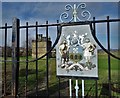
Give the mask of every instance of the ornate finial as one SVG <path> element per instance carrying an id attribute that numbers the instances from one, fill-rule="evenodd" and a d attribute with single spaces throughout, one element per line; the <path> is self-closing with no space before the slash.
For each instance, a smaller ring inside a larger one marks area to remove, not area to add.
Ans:
<path id="1" fill-rule="evenodd" d="M 86 8 L 86 4 L 84 3 L 80 3 L 80 4 L 76 6 L 76 4 L 73 5 L 73 6 L 69 4 L 68 3 L 65 7 L 65 11 L 69 11 L 72 10 L 73 11 L 72 15 L 73 14 L 71 18 L 70 17 L 67 12 L 63 12 L 60 16 L 60 20 L 61 22 L 65 22 L 65 19 L 68 23 L 69 22 L 75 21 L 73 22 L 80 21 L 89 20 L 91 17 L 91 15 L 89 11 L 84 9 Z M 80 7 L 82 11 L 83 10 L 81 13 L 81 15 L 82 19 L 80 19 L 78 15 L 79 14 L 78 11 Z"/>

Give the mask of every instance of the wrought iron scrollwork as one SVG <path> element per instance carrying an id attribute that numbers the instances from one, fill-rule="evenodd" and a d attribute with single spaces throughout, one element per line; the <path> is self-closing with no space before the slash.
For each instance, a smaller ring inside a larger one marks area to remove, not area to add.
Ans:
<path id="1" fill-rule="evenodd" d="M 69 17 L 68 13 L 67 12 L 63 12 L 60 16 L 60 21 L 64 22 L 63 21 L 63 19 L 68 19 Z M 72 10 L 73 9 L 72 5 L 68 4 L 65 6 L 65 10 L 68 11 Z M 71 22 L 73 20 L 73 16 L 70 20 Z"/>
<path id="2" fill-rule="evenodd" d="M 84 3 L 80 3 L 77 7 L 77 11 L 79 8 L 83 9 L 82 13 L 81 11 L 81 16 L 87 20 L 89 20 L 91 18 L 91 14 L 88 10 L 84 10 L 86 8 L 86 4 Z M 77 15 L 77 19 L 80 21 L 83 19 L 80 19 Z"/>
<path id="3" fill-rule="evenodd" d="M 60 21 L 63 22 L 65 22 L 63 21 L 68 19 L 70 23 L 71 22 L 74 21 L 75 23 L 78 19 L 78 21 L 89 20 L 91 17 L 91 15 L 89 11 L 84 9 L 86 8 L 86 4 L 84 3 L 80 3 L 80 4 L 76 6 L 76 4 L 73 5 L 75 6 L 73 6 L 69 4 L 68 3 L 65 7 L 65 11 L 66 11 L 68 12 L 63 12 L 60 16 Z M 83 10 L 80 15 L 81 17 L 80 19 L 78 16 L 78 11 L 80 7 L 82 10 Z M 72 17 L 69 16 L 68 11 L 73 11 L 72 15 L 73 13 L 73 15 L 70 16 Z"/>

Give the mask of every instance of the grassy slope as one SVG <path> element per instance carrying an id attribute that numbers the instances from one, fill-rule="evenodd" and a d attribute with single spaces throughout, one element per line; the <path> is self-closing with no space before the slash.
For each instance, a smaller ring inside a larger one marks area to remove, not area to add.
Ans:
<path id="1" fill-rule="evenodd" d="M 108 83 L 108 66 L 107 55 L 104 53 L 99 53 L 98 57 L 99 71 L 99 77 L 98 84 L 107 83 Z M 45 84 L 46 82 L 46 61 L 44 58 L 43 60 L 39 60 L 38 63 L 38 76 L 39 88 L 41 88 L 47 84 Z M 35 89 L 36 83 L 36 62 L 31 62 L 30 64 L 29 62 L 28 72 L 29 76 L 28 74 L 28 81 L 27 86 L 28 84 L 28 89 Z M 58 79 L 56 77 L 56 63 L 54 58 L 50 58 L 52 59 L 49 59 L 49 85 L 50 87 L 56 84 L 58 84 Z M 120 67 L 118 67 L 118 64 L 120 64 L 120 61 L 117 60 L 113 58 L 111 58 L 111 76 L 112 82 L 118 82 L 119 76 L 118 71 L 119 73 Z M 26 65 L 27 64 L 22 62 L 21 64 L 20 62 L 20 70 L 19 74 L 20 76 L 19 78 L 20 82 L 20 86 L 19 91 L 22 92 L 20 91 L 24 92 L 25 84 Z M 89 91 L 88 90 L 92 91 L 92 94 L 90 93 L 92 95 L 96 94 L 95 93 L 95 89 L 94 85 L 95 81 L 93 80 L 88 80 L 86 81 L 85 82 L 85 91 Z M 7 77 L 9 81 L 11 78 L 11 63 L 7 63 Z M 98 86 L 98 92 L 100 95 L 101 86 L 102 85 Z M 25 57 L 22 57 L 19 59 L 24 60 L 25 60 Z M 54 89 L 58 90 L 56 89 L 59 89 L 55 87 Z M 29 59 L 32 59 L 30 56 Z M 79 81 L 80 83 L 81 85 L 81 81 Z M 9 57 L 8 59 L 10 59 Z"/>

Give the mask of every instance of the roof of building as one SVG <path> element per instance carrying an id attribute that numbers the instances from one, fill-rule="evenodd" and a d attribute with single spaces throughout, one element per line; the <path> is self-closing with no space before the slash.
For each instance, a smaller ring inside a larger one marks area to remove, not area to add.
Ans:
<path id="1" fill-rule="evenodd" d="M 48 39 L 41 34 L 38 34 L 38 40 L 39 42 L 43 42 L 47 40 Z M 49 36 L 48 41 L 51 41 L 51 38 Z M 32 40 L 32 42 L 36 42 L 36 40 Z"/>

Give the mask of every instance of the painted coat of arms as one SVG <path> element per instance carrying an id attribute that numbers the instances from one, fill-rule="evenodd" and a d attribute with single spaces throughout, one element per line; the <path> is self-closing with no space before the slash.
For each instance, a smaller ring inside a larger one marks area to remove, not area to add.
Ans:
<path id="1" fill-rule="evenodd" d="M 57 68 L 57 76 L 66 76 L 79 77 L 84 78 L 91 77 L 96 78 L 98 77 L 97 60 L 97 45 L 93 38 L 91 34 L 91 29 L 89 24 L 85 24 L 87 25 L 81 25 L 67 26 L 63 26 L 61 30 L 61 36 L 56 48 L 56 52 Z"/>

